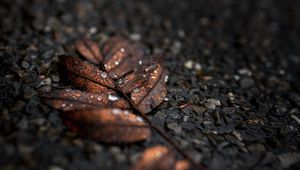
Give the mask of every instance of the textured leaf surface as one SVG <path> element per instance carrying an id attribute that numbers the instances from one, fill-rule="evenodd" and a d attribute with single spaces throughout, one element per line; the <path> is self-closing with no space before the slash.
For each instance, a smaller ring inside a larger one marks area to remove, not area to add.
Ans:
<path id="1" fill-rule="evenodd" d="M 131 101 L 136 108 L 142 113 L 147 113 L 151 111 L 155 107 L 162 103 L 165 98 L 167 93 L 166 86 L 166 82 L 168 78 L 167 72 L 163 68 L 160 64 L 151 64 L 146 67 L 143 67 L 138 71 L 128 75 L 123 79 L 118 82 L 118 85 L 124 93 L 130 93 Z"/>
<path id="2" fill-rule="evenodd" d="M 151 147 L 145 150 L 133 167 L 132 170 L 186 170 L 190 169 L 190 163 L 186 160 L 180 160 L 176 161 L 175 154 L 175 153 L 165 146 L 157 145 L 158 146 Z"/>
<path id="3" fill-rule="evenodd" d="M 115 96 L 108 94 L 101 93 L 101 94 L 90 93 L 84 92 L 77 90 L 66 89 L 64 90 L 60 90 L 52 91 L 52 92 L 40 95 L 46 103 L 57 109 L 59 109 L 65 111 L 75 110 L 87 108 L 111 107 L 125 108 L 129 108 L 129 106 L 127 102 L 123 99 L 117 96 Z"/>
<path id="4" fill-rule="evenodd" d="M 95 64 L 100 64 L 100 63 L 103 59 L 103 57 L 101 53 L 97 43 L 91 40 L 87 39 L 79 39 L 75 41 L 75 46 L 78 52 L 89 61 Z"/>
<path id="5" fill-rule="evenodd" d="M 135 164 L 132 169 L 133 170 L 174 170 L 175 166 L 175 154 L 168 149 L 167 147 L 161 146 L 155 146 L 145 150 L 144 152 Z"/>
<path id="6" fill-rule="evenodd" d="M 151 133 L 150 129 L 147 125 L 142 118 L 126 110 L 121 110 L 117 108 L 108 108 L 104 109 L 84 110 L 71 111 L 62 113 L 65 120 L 65 125 L 72 130 L 80 135 L 100 141 L 110 143 L 135 142 L 148 139 L 150 137 Z"/>
<path id="7" fill-rule="evenodd" d="M 87 79 L 103 86 L 112 88 L 116 85 L 114 85 L 114 82 L 109 76 L 108 77 L 106 72 L 102 71 L 98 68 L 95 66 L 87 62 L 82 60 L 77 57 L 68 56 L 64 55 L 60 55 L 59 58 L 63 66 L 65 66 L 67 70 L 74 74 L 86 79 Z"/>
<path id="8" fill-rule="evenodd" d="M 107 72 L 108 72 L 110 77 L 114 79 L 118 79 L 122 77 L 126 74 L 135 69 L 137 66 L 142 64 L 142 60 L 145 55 L 146 48 L 142 45 L 139 43 L 134 42 L 130 41 L 118 36 L 116 36 L 109 39 L 104 46 L 103 51 L 103 52 L 105 56 L 104 63 L 104 67 Z"/>

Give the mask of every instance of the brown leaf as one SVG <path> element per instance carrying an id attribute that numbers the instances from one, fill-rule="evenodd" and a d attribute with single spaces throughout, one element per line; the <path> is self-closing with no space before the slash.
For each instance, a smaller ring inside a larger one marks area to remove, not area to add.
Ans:
<path id="1" fill-rule="evenodd" d="M 190 161 L 184 160 L 178 160 L 177 162 L 176 160 L 175 169 L 176 170 L 187 170 L 191 168 L 191 166 L 189 162 Z"/>
<path id="2" fill-rule="evenodd" d="M 148 67 L 149 66 L 143 66 L 143 67 L 136 71 L 130 74 L 128 74 L 124 77 L 119 79 L 117 82 L 116 86 L 124 93 L 131 93 L 134 89 L 139 87 L 146 81 L 149 76 L 149 70 L 148 72 L 146 71 Z"/>
<path id="3" fill-rule="evenodd" d="M 146 48 L 142 45 L 139 43 L 130 41 L 118 36 L 116 36 L 107 40 L 107 41 L 103 48 L 103 52 L 105 56 L 104 62 L 103 62 L 105 70 L 108 72 L 110 77 L 114 79 L 118 79 L 122 77 L 126 74 L 135 69 L 137 66 L 142 64 L 142 60 L 145 55 Z"/>
<path id="4" fill-rule="evenodd" d="M 108 77 L 106 72 L 102 71 L 95 66 L 78 58 L 79 57 L 75 57 L 64 55 L 60 55 L 59 58 L 63 66 L 64 65 L 65 66 L 67 70 L 76 75 L 89 80 L 106 87 L 112 88 L 116 85 L 114 85 L 114 82 L 109 76 Z"/>
<path id="5" fill-rule="evenodd" d="M 107 108 L 105 109 L 83 110 L 72 111 L 63 113 L 63 118 L 64 116 L 66 126 L 75 132 L 83 136 L 96 140 L 109 143 L 117 143 L 124 142 L 128 143 L 131 142 L 135 142 L 148 139 L 150 137 L 151 133 L 150 129 L 147 125 L 142 118 L 126 110 L 122 110 L 115 108 Z"/>
<path id="6" fill-rule="evenodd" d="M 89 79 L 84 78 L 70 72 L 68 72 L 67 75 L 67 77 L 73 86 L 74 86 L 81 89 L 82 90 L 84 90 L 88 92 L 95 93 L 108 93 L 108 91 L 113 91 L 111 90 L 110 90 L 104 86 L 101 85 L 89 80 Z"/>
<path id="7" fill-rule="evenodd" d="M 127 102 L 123 99 L 119 97 L 112 94 L 108 94 L 102 93 L 99 94 L 83 92 L 78 90 L 64 89 L 66 90 L 59 90 L 53 91 L 49 93 L 39 95 L 41 96 L 46 103 L 57 109 L 59 109 L 65 111 L 75 110 L 87 108 L 112 107 L 116 107 L 125 109 L 129 108 L 129 106 Z"/>
<path id="8" fill-rule="evenodd" d="M 87 39 L 79 39 L 75 41 L 75 46 L 78 52 L 89 61 L 95 64 L 100 64 L 100 63 L 103 59 L 103 57 L 101 53 L 97 43 L 91 40 Z"/>
<path id="9" fill-rule="evenodd" d="M 175 166 L 175 154 L 172 152 L 166 147 L 158 145 L 147 149 L 144 152 L 133 167 L 132 170 L 174 170 Z"/>
<path id="10" fill-rule="evenodd" d="M 138 110 L 142 113 L 147 113 L 151 111 L 155 107 L 162 103 L 165 98 L 167 93 L 166 86 L 166 82 L 168 78 L 167 73 L 161 65 L 157 64 L 151 64 L 146 67 L 141 68 L 144 69 L 136 73 L 130 74 L 125 77 L 123 81 L 121 80 L 118 85 L 124 93 L 130 93 L 131 101 L 136 108 Z"/>

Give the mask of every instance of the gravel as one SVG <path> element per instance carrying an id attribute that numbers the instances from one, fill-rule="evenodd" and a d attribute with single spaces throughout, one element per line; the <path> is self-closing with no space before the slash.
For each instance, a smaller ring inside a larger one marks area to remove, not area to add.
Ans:
<path id="1" fill-rule="evenodd" d="M 75 169 L 129 169 L 147 147 L 159 144 L 171 147 L 155 130 L 150 140 L 129 145 L 123 144 L 111 145 L 82 138 L 66 129 L 58 111 L 42 103 L 36 94 L 67 85 L 65 78 L 57 58 L 59 54 L 79 55 L 74 49 L 74 40 L 80 37 L 89 37 L 101 45 L 110 35 L 118 34 L 143 43 L 148 47 L 150 53 L 164 52 L 163 63 L 169 70 L 168 91 L 167 100 L 148 115 L 149 119 L 196 161 L 212 170 L 223 169 L 300 169 L 299 127 L 300 109 L 300 56 L 299 45 L 300 15 L 298 11 L 299 2 L 290 0 L 284 1 L 259 0 L 249 1 L 235 1 L 231 0 L 215 1 L 163 1 L 159 0 L 147 1 L 74 0 L 13 1 L 3 0 L 0 7 L 1 20 L 0 35 L 0 153 L 0 169 L 44 169 L 48 170 Z M 183 158 L 180 154 L 176 153 L 178 158 Z"/>

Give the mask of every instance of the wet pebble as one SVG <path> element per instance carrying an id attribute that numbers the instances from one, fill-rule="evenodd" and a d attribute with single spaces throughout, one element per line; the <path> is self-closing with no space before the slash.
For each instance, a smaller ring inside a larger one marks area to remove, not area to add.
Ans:
<path id="1" fill-rule="evenodd" d="M 192 69 L 194 64 L 193 60 L 187 60 L 184 64 L 185 68 L 190 69 Z"/>
<path id="2" fill-rule="evenodd" d="M 183 116 L 182 120 L 185 122 L 187 122 L 189 120 L 189 116 Z"/>
<path id="3" fill-rule="evenodd" d="M 207 100 L 205 104 L 206 108 L 214 110 L 214 108 L 215 110 L 217 106 L 221 106 L 221 104 L 220 100 L 212 98 L 211 98 Z"/>
<path id="4" fill-rule="evenodd" d="M 61 167 L 56 165 L 51 165 L 53 166 L 50 166 L 49 170 L 65 170 Z"/>
<path id="5" fill-rule="evenodd" d="M 53 82 L 59 82 L 59 80 L 60 80 L 58 75 L 52 75 L 51 78 Z"/>
<path id="6" fill-rule="evenodd" d="M 141 38 L 141 34 L 137 33 L 133 33 L 130 35 L 130 39 L 134 40 L 135 41 L 139 41 Z"/>
<path id="7" fill-rule="evenodd" d="M 173 131 L 178 134 L 180 134 L 182 132 L 182 128 L 176 123 L 168 123 L 167 125 L 168 129 L 172 130 Z"/>
<path id="8" fill-rule="evenodd" d="M 242 88 L 246 89 L 251 87 L 254 86 L 255 83 L 254 83 L 253 79 L 249 78 L 242 78 L 239 83 L 240 84 Z"/>
<path id="9" fill-rule="evenodd" d="M 24 130 L 28 128 L 28 122 L 26 118 L 21 119 L 17 124 L 17 127 L 22 130 Z"/>
<path id="10" fill-rule="evenodd" d="M 206 110 L 207 109 L 203 106 L 195 105 L 191 105 L 193 111 L 197 113 L 197 114 L 201 114 L 205 112 Z"/>

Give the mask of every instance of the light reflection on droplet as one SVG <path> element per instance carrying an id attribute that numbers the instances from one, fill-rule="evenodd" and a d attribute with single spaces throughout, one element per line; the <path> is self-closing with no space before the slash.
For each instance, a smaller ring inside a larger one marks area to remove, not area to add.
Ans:
<path id="1" fill-rule="evenodd" d="M 109 95 L 108 98 L 109 100 L 114 101 L 118 100 L 118 97 L 117 96 Z"/>

